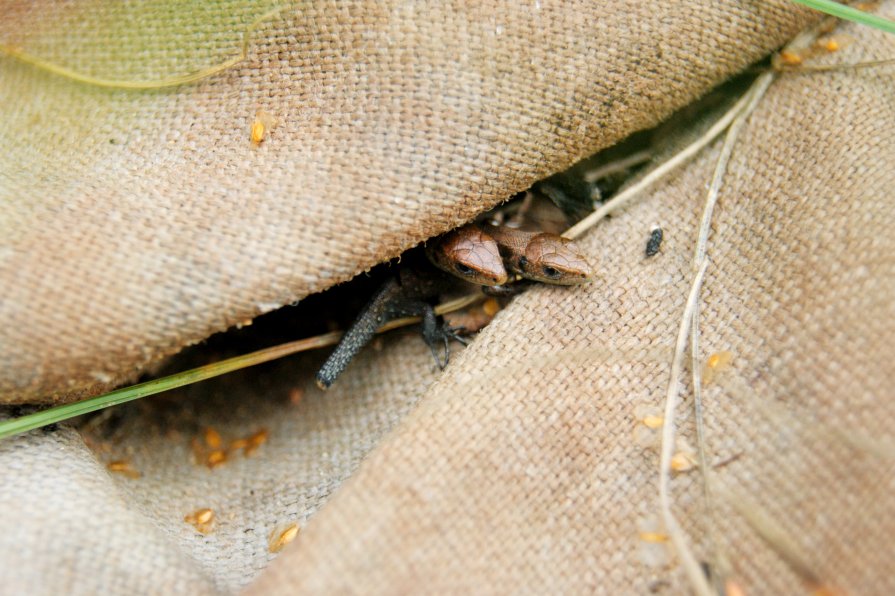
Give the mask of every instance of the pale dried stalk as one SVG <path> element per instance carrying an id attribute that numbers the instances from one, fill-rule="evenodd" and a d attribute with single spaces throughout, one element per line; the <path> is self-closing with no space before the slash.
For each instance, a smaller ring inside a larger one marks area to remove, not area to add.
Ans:
<path id="1" fill-rule="evenodd" d="M 573 239 L 579 237 L 605 217 L 625 206 L 645 190 L 691 159 L 705 147 L 717 138 L 745 108 L 749 101 L 750 93 L 748 92 L 739 100 L 702 136 L 656 168 L 639 181 L 622 191 L 601 207 L 564 232 L 562 236 Z"/>
<path id="2" fill-rule="evenodd" d="M 264 13 L 252 21 L 243 32 L 241 47 L 239 54 L 222 62 L 191 73 L 150 81 L 137 81 L 110 79 L 84 74 L 31 54 L 16 46 L 0 42 L 0 54 L 4 54 L 36 68 L 73 81 L 97 87 L 131 90 L 144 90 L 159 89 L 179 86 L 203 80 L 234 67 L 247 58 L 252 37 L 261 24 L 283 12 L 288 6 L 278 6 Z"/>
<path id="3" fill-rule="evenodd" d="M 689 548 L 686 538 L 671 510 L 671 505 L 669 485 L 675 433 L 674 414 L 677 405 L 679 392 L 678 385 L 680 380 L 688 338 L 691 320 L 708 262 L 704 261 L 694 277 L 679 329 L 666 396 L 660 463 L 659 488 L 659 504 L 664 525 L 673 544 L 695 592 L 701 596 L 712 596 L 713 592 L 708 583 L 700 565 Z"/>
<path id="4" fill-rule="evenodd" d="M 703 211 L 693 259 L 694 269 L 707 267 L 707 245 L 713 212 L 718 199 L 726 170 L 737 138 L 748 117 L 753 111 L 775 77 L 773 73 L 765 73 L 757 79 L 744 97 L 748 99 L 748 103 L 729 128 L 717 162 Z M 710 475 L 705 438 L 701 386 L 701 363 L 699 357 L 699 307 L 698 299 L 693 309 L 690 334 L 692 386 L 693 390 L 699 466 L 703 476 L 704 498 L 707 516 L 713 518 Z M 727 576 L 731 571 L 729 562 L 720 549 L 720 542 L 717 538 L 713 523 L 709 523 L 709 536 L 716 553 L 716 562 L 720 576 Z"/>

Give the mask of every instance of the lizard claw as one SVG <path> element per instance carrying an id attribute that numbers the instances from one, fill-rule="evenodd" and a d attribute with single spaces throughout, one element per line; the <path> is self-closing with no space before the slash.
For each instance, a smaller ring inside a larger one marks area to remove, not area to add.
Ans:
<path id="1" fill-rule="evenodd" d="M 438 367 L 442 370 L 447 366 L 450 360 L 450 341 L 453 340 L 457 341 L 463 345 L 468 345 L 468 341 L 459 334 L 466 330 L 462 327 L 452 327 L 444 324 L 438 331 L 436 337 L 431 341 L 427 341 L 433 356 Z M 443 356 L 439 353 L 440 349 L 439 343 L 442 344 Z M 441 341 L 438 341 L 439 337 Z"/>
<path id="2" fill-rule="evenodd" d="M 450 352 L 448 343 L 449 339 L 445 336 L 443 337 L 444 347 L 443 349 L 444 353 L 443 363 L 439 353 L 439 349 L 436 343 L 433 343 L 429 345 L 431 352 L 438 368 L 442 370 L 446 367 L 449 361 Z"/>
<path id="3" fill-rule="evenodd" d="M 443 335 L 444 351 L 444 362 L 441 367 L 442 371 L 448 365 L 450 356 L 450 347 L 449 345 L 450 339 L 446 331 Z"/>
<path id="4" fill-rule="evenodd" d="M 457 341 L 457 342 L 466 347 L 470 342 L 461 334 L 466 334 L 466 328 L 461 326 L 455 327 L 444 325 L 442 329 L 442 332 L 446 339 Z"/>

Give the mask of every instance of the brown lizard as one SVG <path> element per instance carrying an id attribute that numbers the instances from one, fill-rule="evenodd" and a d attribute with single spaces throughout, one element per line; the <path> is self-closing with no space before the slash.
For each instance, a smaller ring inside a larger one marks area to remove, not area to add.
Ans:
<path id="1" fill-rule="evenodd" d="M 573 242 L 554 234 L 526 231 L 483 224 L 470 224 L 437 238 L 426 245 L 425 253 L 429 261 L 443 271 L 498 294 L 513 293 L 513 286 L 507 286 L 507 271 L 528 280 L 557 285 L 571 285 L 585 283 L 591 279 L 592 271 L 584 256 Z M 449 356 L 449 339 L 457 338 L 455 329 L 438 325 L 430 300 L 450 287 L 450 278 L 429 272 L 416 261 L 401 267 L 397 276 L 390 279 L 378 290 L 316 375 L 318 387 L 328 388 L 362 347 L 370 341 L 378 328 L 388 321 L 404 316 L 421 316 L 423 320 L 423 337 L 440 367 L 446 366 Z M 444 345 L 444 363 L 439 359 L 437 347 L 440 342 Z"/>
<path id="2" fill-rule="evenodd" d="M 440 367 L 446 366 L 449 356 L 449 339 L 457 339 L 456 330 L 439 324 L 430 301 L 456 284 L 456 276 L 477 285 L 501 286 L 507 282 L 507 274 L 496 243 L 480 231 L 461 228 L 427 243 L 425 252 L 430 262 L 453 276 L 449 276 L 423 263 L 418 251 L 405 255 L 400 270 L 380 287 L 342 338 L 336 348 L 316 374 L 317 385 L 323 389 L 329 388 L 352 359 L 373 337 L 379 327 L 391 320 L 406 316 L 420 316 L 422 320 L 422 335 Z M 444 364 L 440 360 L 437 349 L 440 343 L 444 346 Z"/>

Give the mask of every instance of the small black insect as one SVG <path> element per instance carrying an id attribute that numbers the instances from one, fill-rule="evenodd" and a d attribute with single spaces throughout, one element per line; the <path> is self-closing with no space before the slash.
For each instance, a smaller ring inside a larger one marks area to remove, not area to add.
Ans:
<path id="1" fill-rule="evenodd" d="M 647 257 L 653 257 L 659 252 L 663 238 L 663 230 L 657 226 L 651 230 L 649 239 L 647 243 L 645 253 Z"/>

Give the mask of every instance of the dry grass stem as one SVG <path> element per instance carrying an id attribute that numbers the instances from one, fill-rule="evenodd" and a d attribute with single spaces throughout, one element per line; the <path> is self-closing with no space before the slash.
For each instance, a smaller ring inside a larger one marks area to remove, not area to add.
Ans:
<path id="1" fill-rule="evenodd" d="M 279 6 L 264 13 L 251 22 L 246 28 L 243 34 L 240 53 L 235 56 L 220 63 L 185 75 L 178 75 L 155 81 L 133 81 L 102 78 L 84 74 L 28 53 L 18 47 L 6 44 L 0 44 L 0 52 L 43 71 L 81 83 L 98 87 L 131 90 L 144 90 L 174 87 L 203 80 L 233 67 L 247 58 L 253 32 L 264 22 L 281 13 L 287 6 Z"/>
<path id="2" fill-rule="evenodd" d="M 674 415 L 678 399 L 679 385 L 690 328 L 690 324 L 708 262 L 704 261 L 694 277 L 679 329 L 666 396 L 659 474 L 659 502 L 663 523 L 679 557 L 694 591 L 701 596 L 712 596 L 713 592 L 699 563 L 688 546 L 686 537 L 671 510 L 670 485 L 671 462 L 675 444 L 675 432 Z"/>
<path id="3" fill-rule="evenodd" d="M 691 159 L 721 134 L 748 104 L 751 94 L 748 92 L 739 100 L 702 136 L 656 168 L 639 181 L 622 191 L 601 207 L 564 232 L 563 237 L 574 239 L 579 237 L 608 215 L 622 208 L 648 188 Z"/>
<path id="4" fill-rule="evenodd" d="M 697 270 L 703 270 L 708 266 L 707 253 L 708 238 L 715 206 L 717 202 L 725 173 L 737 138 L 748 117 L 761 99 L 775 77 L 774 73 L 765 73 L 757 79 L 744 97 L 749 101 L 729 128 L 716 165 L 703 210 L 693 258 L 693 267 Z M 701 369 L 699 355 L 699 304 L 697 299 L 692 312 L 690 335 L 692 386 L 694 401 L 694 411 L 697 436 L 697 448 L 699 467 L 703 475 L 704 498 L 707 517 L 711 520 L 714 512 L 711 493 L 711 472 L 707 463 L 708 459 L 706 446 L 702 400 Z M 709 539 L 713 545 L 718 573 L 713 579 L 717 582 L 731 573 L 731 566 L 727 558 L 720 549 L 721 542 L 716 535 L 714 524 L 709 523 Z"/>

